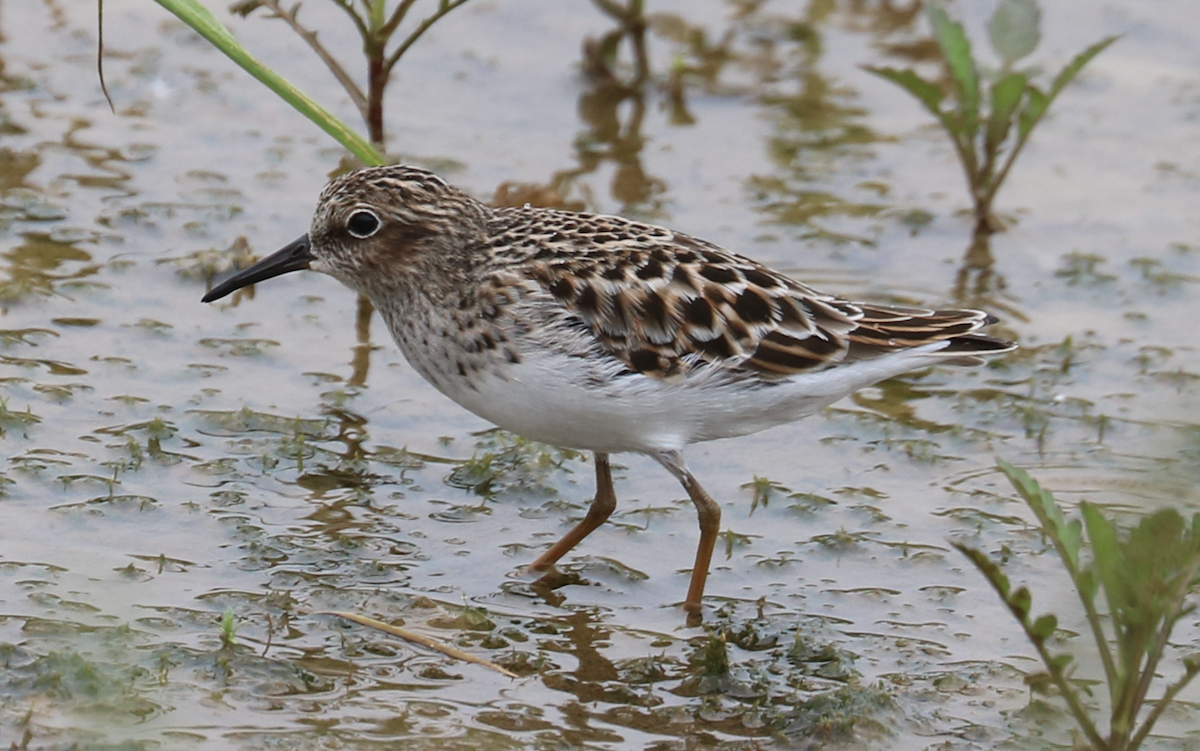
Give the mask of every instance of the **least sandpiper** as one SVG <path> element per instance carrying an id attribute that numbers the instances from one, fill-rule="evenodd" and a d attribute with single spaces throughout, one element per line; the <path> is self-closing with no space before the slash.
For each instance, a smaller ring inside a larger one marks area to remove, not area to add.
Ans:
<path id="1" fill-rule="evenodd" d="M 819 291 L 706 241 L 665 228 L 618 217 L 534 208 L 491 208 L 425 170 L 403 165 L 360 170 L 334 179 L 321 194 L 308 234 L 214 287 L 202 300 L 209 303 L 245 286 L 303 268 L 331 275 L 373 302 L 409 363 L 438 390 L 478 416 L 528 439 L 594 452 L 598 491 L 586 516 L 528 567 L 545 571 L 608 518 L 616 506 L 608 455 L 617 452 L 639 452 L 653 457 L 681 482 L 699 514 L 700 539 L 684 606 L 694 620 L 699 611 L 722 512 L 686 467 L 681 451 L 690 444 L 752 433 L 808 416 L 858 389 L 905 372 L 934 365 L 979 365 L 982 357 L 1014 349 L 1014 344 L 977 333 L 996 319 L 979 310 L 917 308 L 847 301 Z"/>

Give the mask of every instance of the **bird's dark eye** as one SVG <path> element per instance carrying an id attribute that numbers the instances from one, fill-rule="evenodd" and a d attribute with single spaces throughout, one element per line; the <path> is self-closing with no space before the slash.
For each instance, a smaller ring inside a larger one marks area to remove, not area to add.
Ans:
<path id="1" fill-rule="evenodd" d="M 364 209 L 360 209 L 353 212 L 347 220 L 346 227 L 350 234 L 359 239 L 364 239 L 371 236 L 377 232 L 381 226 L 381 220 L 374 212 Z"/>

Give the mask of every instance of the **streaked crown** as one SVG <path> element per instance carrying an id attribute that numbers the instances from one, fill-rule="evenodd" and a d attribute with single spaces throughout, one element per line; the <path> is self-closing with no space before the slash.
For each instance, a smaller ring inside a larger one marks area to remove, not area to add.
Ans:
<path id="1" fill-rule="evenodd" d="M 330 274 L 349 286 L 362 291 L 377 282 L 387 285 L 390 276 L 418 274 L 427 261 L 438 261 L 463 250 L 484 234 L 488 208 L 431 172 L 411 166 L 397 165 L 362 169 L 340 176 L 329 183 L 320 196 L 309 233 L 314 258 L 312 268 Z"/>

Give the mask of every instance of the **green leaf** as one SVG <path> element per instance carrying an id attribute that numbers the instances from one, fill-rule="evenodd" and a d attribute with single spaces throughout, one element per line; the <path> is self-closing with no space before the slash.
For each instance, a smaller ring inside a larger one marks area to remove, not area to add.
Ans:
<path id="1" fill-rule="evenodd" d="M 1041 12 L 1035 0 L 1000 0 L 987 26 L 990 40 L 993 48 L 1001 58 L 1006 68 L 1033 52 L 1040 41 L 1040 28 Z"/>
<path id="2" fill-rule="evenodd" d="M 1077 589 L 1086 602 L 1093 603 L 1098 587 L 1098 582 L 1094 572 L 1090 567 L 1080 572 L 1075 581 Z"/>
<path id="3" fill-rule="evenodd" d="M 1007 577 L 996 563 L 980 550 L 952 541 L 953 546 L 971 560 L 997 592 L 1013 614 L 1026 630 L 1031 628 L 1028 620 L 1028 616 L 1031 606 L 1031 595 L 1027 588 L 1021 587 L 1013 592 Z"/>
<path id="4" fill-rule="evenodd" d="M 1061 653 L 1051 657 L 1051 665 L 1061 673 L 1074 660 L 1072 655 L 1065 653 Z"/>
<path id="5" fill-rule="evenodd" d="M 1098 562 L 1117 563 L 1122 556 L 1118 543 L 1115 527 L 1103 516 L 1096 506 L 1084 500 L 1079 506 L 1085 523 L 1095 558 Z"/>
<path id="6" fill-rule="evenodd" d="M 1082 502 L 1080 508 L 1092 547 L 1094 562 L 1092 568 L 1104 590 L 1114 619 L 1128 605 L 1131 594 L 1125 574 L 1127 570 L 1122 549 L 1119 544 L 1115 527 L 1107 520 L 1095 506 L 1087 502 Z"/>
<path id="7" fill-rule="evenodd" d="M 995 153 L 1008 136 L 1016 110 L 1026 90 L 1027 77 L 1023 74 L 1014 72 L 1005 75 L 991 87 L 991 111 L 987 127 L 985 146 L 987 153 Z"/>
<path id="8" fill-rule="evenodd" d="M 1200 653 L 1187 655 L 1182 659 L 1187 673 L 1191 675 L 1200 673 Z"/>
<path id="9" fill-rule="evenodd" d="M 996 563 L 991 560 L 986 554 L 979 550 L 953 541 L 951 545 L 962 553 L 977 567 L 1006 603 L 1008 602 L 1010 593 L 1010 585 L 1009 580 Z"/>
<path id="10" fill-rule="evenodd" d="M 1175 509 L 1163 509 L 1148 517 L 1144 517 L 1130 534 L 1126 549 L 1126 559 L 1131 565 L 1155 578 L 1173 577 L 1189 566 L 1196 556 L 1196 552 L 1191 535 L 1186 533 L 1186 521 Z"/>
<path id="11" fill-rule="evenodd" d="M 927 6 L 927 14 L 944 61 L 953 79 L 962 126 L 971 137 L 977 132 L 979 117 L 979 90 L 978 77 L 969 42 L 962 25 L 952 20 L 939 5 L 931 4 Z"/>
<path id="12" fill-rule="evenodd" d="M 1092 45 L 1074 57 L 1071 61 L 1055 78 L 1050 90 L 1048 99 L 1052 101 L 1062 89 L 1074 79 L 1086 64 L 1121 36 L 1115 35 L 1107 37 Z"/>
<path id="13" fill-rule="evenodd" d="M 1082 544 L 1081 526 L 1078 521 L 1066 522 L 1061 510 L 1050 493 L 1046 491 L 1027 473 L 1002 459 L 997 458 L 997 465 L 1037 517 L 1045 534 L 1050 538 L 1074 578 L 1078 569 L 1079 552 Z"/>
<path id="14" fill-rule="evenodd" d="M 1049 103 L 1049 98 L 1037 87 L 1029 84 L 1026 88 L 1027 94 L 1019 115 L 1019 126 L 1018 139 L 1022 141 L 1027 138 L 1030 132 L 1043 115 Z"/>
<path id="15" fill-rule="evenodd" d="M 1057 628 L 1057 618 L 1052 614 L 1046 614 L 1037 618 L 1032 625 L 1029 630 L 1031 637 L 1043 641 L 1047 640 L 1053 635 Z"/>
<path id="16" fill-rule="evenodd" d="M 922 103 L 928 111 L 941 118 L 942 114 L 940 106 L 944 96 L 940 88 L 935 84 L 922 78 L 910 69 L 901 69 L 867 66 L 863 66 L 866 71 L 899 85 Z"/>
<path id="17" fill-rule="evenodd" d="M 367 165 L 384 165 L 387 161 L 372 145 L 339 119 L 269 68 L 258 61 L 243 48 L 226 28 L 197 0 L 156 0 L 159 4 L 177 17 L 237 64 L 269 88 L 295 109 L 316 124 Z"/>
<path id="18" fill-rule="evenodd" d="M 1072 60 L 1055 78 L 1048 93 L 1044 93 L 1036 87 L 1031 85 L 1027 87 L 1028 94 L 1019 116 L 1018 142 L 1023 142 L 1044 114 L 1050 104 L 1070 81 L 1074 79 L 1088 62 L 1120 37 L 1110 36 L 1092 45 L 1076 56 Z"/>
<path id="19" fill-rule="evenodd" d="M 1032 605 L 1032 598 L 1031 594 L 1027 588 L 1022 586 L 1015 590 L 1008 599 L 1007 603 L 1013 613 L 1023 624 L 1027 624 L 1028 620 L 1028 616 Z"/>

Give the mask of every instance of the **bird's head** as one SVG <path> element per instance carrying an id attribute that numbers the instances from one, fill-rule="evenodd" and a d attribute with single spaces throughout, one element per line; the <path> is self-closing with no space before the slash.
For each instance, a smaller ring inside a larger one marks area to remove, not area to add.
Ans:
<path id="1" fill-rule="evenodd" d="M 334 277 L 352 289 L 366 294 L 415 281 L 428 264 L 441 262 L 470 247 L 474 238 L 482 234 L 487 208 L 429 171 L 404 165 L 362 169 L 334 179 L 322 192 L 308 233 L 283 248 L 222 282 L 202 298 L 205 303 L 217 300 L 238 289 L 296 270 L 311 269 Z"/>

